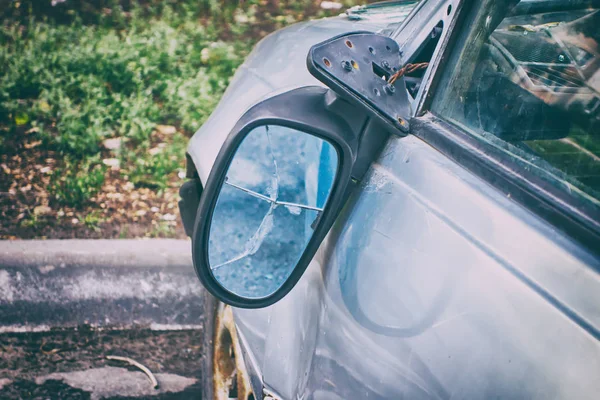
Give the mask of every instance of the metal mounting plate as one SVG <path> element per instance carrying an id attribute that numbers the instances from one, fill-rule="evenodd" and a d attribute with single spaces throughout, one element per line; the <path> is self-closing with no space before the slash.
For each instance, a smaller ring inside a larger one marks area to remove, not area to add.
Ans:
<path id="1" fill-rule="evenodd" d="M 396 80 L 392 86 L 386 82 L 402 65 L 399 46 L 396 41 L 389 37 L 368 32 L 355 32 L 338 36 L 313 46 L 308 53 L 307 64 L 310 73 L 337 93 L 342 96 L 367 107 L 371 114 L 393 127 L 398 134 L 409 132 L 409 120 L 411 116 L 411 106 L 403 77 Z"/>

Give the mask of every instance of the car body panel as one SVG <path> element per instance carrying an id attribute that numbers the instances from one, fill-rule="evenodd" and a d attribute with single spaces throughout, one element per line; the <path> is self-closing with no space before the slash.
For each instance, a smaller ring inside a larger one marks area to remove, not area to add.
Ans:
<path id="1" fill-rule="evenodd" d="M 537 217 L 417 138 L 409 136 L 403 139 L 391 138 L 381 158 L 373 166 L 361 188 L 337 222 L 315 261 L 322 269 L 320 304 L 315 310 L 320 316 L 309 381 L 301 394 L 309 398 L 369 398 L 594 398 L 600 391 L 600 383 L 595 379 L 600 371 L 599 315 L 600 295 L 599 262 Z M 293 291 L 288 295 L 286 311 L 294 316 L 297 307 L 305 307 L 306 296 Z M 302 328 L 292 324 L 285 326 L 272 320 L 287 336 Z M 269 359 L 268 364 L 285 364 L 284 360 Z M 592 330 L 585 330 L 579 320 L 585 320 Z M 280 385 L 276 379 L 268 384 Z"/>
<path id="2" fill-rule="evenodd" d="M 391 137 L 381 155 L 352 196 L 297 286 L 280 302 L 263 309 L 235 309 L 236 324 L 251 372 L 274 396 L 286 399 L 409 398 L 597 398 L 600 388 L 600 261 L 551 225 L 512 200 L 509 193 L 503 193 L 413 135 L 402 138 Z M 341 33 L 357 30 L 383 30 L 384 25 L 352 23 L 342 17 L 297 25 L 273 34 L 262 41 L 238 72 L 216 111 L 191 141 L 189 152 L 204 183 L 223 140 L 245 110 L 265 98 L 304 85 L 321 85 L 303 68 L 309 46 Z"/>

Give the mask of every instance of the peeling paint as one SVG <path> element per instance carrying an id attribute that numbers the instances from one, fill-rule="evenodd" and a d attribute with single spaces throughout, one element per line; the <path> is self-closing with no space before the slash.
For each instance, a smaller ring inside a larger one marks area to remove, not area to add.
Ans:
<path id="1" fill-rule="evenodd" d="M 380 171 L 376 168 L 372 168 L 372 174 L 366 183 L 364 188 L 365 192 L 376 192 L 381 190 L 391 182 L 388 176 Z"/>

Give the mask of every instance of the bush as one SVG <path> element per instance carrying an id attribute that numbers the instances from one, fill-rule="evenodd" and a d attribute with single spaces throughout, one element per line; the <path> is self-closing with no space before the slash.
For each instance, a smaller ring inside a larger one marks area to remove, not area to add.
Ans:
<path id="1" fill-rule="evenodd" d="M 163 190 L 177 182 L 176 172 L 184 166 L 186 139 L 206 120 L 219 100 L 234 73 L 256 41 L 269 32 L 309 16 L 324 16 L 317 0 L 24 0 L 16 1 L 0 0 L 0 134 L 0 154 L 13 154 L 5 147 L 12 146 L 16 149 L 36 149 L 22 155 L 24 159 L 35 158 L 33 164 L 43 164 L 49 155 L 58 161 L 48 189 L 51 205 L 79 208 L 86 207 L 108 178 L 128 180 L 138 186 Z M 176 126 L 176 133 L 165 136 L 152 134 L 158 124 Z M 121 164 L 109 174 L 102 158 L 117 158 Z M 106 149 L 102 142 L 109 138 L 121 138 L 120 149 Z M 3 160 L 19 164 L 6 156 Z"/>
<path id="2" fill-rule="evenodd" d="M 100 163 L 97 156 L 79 163 L 73 162 L 70 160 L 65 160 L 64 166 L 55 170 L 52 176 L 50 187 L 50 191 L 53 197 L 53 203 L 60 206 L 65 205 L 76 208 L 80 208 L 88 204 L 91 198 L 97 194 L 101 189 L 105 179 L 106 167 Z"/>
<path id="3" fill-rule="evenodd" d="M 30 20 L 26 25 L 6 24 L 0 27 L 0 64 L 4 66 L 0 79 L 0 147 L 3 142 L 2 135 L 20 135 L 24 128 L 35 127 L 45 149 L 58 152 L 68 159 L 61 178 L 50 187 L 58 204 L 81 208 L 101 185 L 100 169 L 94 169 L 90 177 L 74 169 L 87 167 L 97 161 L 94 156 L 106 151 L 101 147 L 104 139 L 118 137 L 127 141 L 121 156 L 121 173 L 137 185 L 164 188 L 171 174 L 183 166 L 186 140 L 180 134 L 164 139 L 171 143 L 160 155 L 152 156 L 147 152 L 158 144 L 150 137 L 156 124 L 166 124 L 178 127 L 178 131 L 189 136 L 205 121 L 218 101 L 238 65 L 244 60 L 248 47 L 243 41 L 228 43 L 216 39 L 216 31 L 192 20 L 181 22 L 179 17 L 167 10 L 160 20 L 141 18 L 142 8 L 137 8 L 126 31 L 103 25 L 83 25 L 79 19 L 67 26 Z"/>

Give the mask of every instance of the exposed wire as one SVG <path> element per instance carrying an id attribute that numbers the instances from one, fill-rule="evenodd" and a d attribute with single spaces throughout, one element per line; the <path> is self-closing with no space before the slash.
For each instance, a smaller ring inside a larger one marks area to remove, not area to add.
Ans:
<path id="1" fill-rule="evenodd" d="M 408 63 L 405 65 L 390 77 L 388 81 L 388 84 L 392 84 L 399 78 L 407 74 L 409 74 L 417 70 L 421 69 L 425 69 L 430 64 L 427 62 L 421 62 L 423 63 L 418 63 L 414 64 Z"/>

